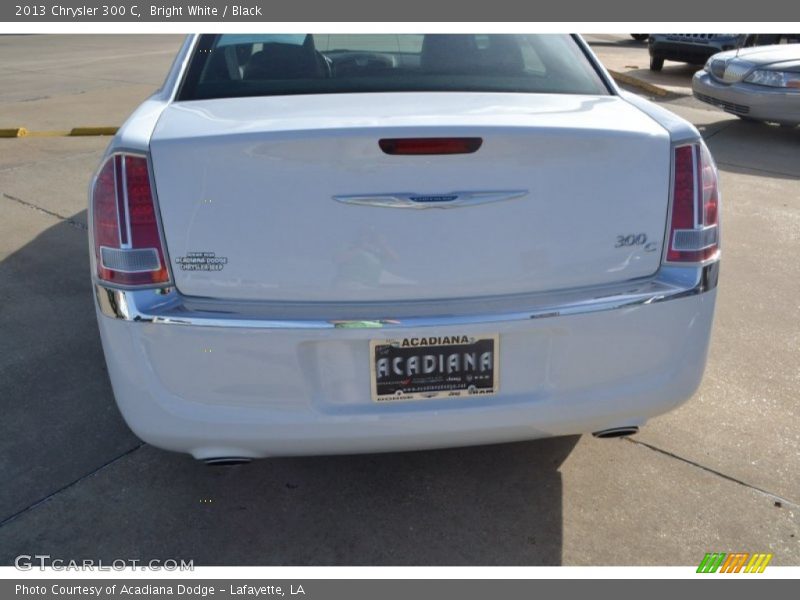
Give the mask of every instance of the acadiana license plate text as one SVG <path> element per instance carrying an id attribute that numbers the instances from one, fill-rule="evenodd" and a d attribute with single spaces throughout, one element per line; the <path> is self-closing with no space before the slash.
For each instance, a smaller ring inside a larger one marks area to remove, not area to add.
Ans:
<path id="1" fill-rule="evenodd" d="M 371 341 L 370 345 L 372 397 L 374 401 L 414 400 L 496 394 L 498 390 L 499 334 L 479 336 L 462 335 L 414 337 Z"/>

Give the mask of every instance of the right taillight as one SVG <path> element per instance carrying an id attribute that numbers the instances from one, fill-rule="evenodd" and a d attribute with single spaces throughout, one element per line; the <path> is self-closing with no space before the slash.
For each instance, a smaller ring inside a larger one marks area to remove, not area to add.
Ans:
<path id="1" fill-rule="evenodd" d="M 702 262 L 714 258 L 719 250 L 718 204 L 719 200 L 717 169 L 707 148 L 702 142 L 674 147 L 674 173 L 672 199 L 672 208 L 666 260 L 670 262 L 684 262 L 693 263 Z"/>
<path id="2" fill-rule="evenodd" d="M 159 222 L 153 195 L 147 158 L 143 156 L 127 154 L 115 154 L 107 159 L 96 178 L 92 193 L 92 209 L 93 237 L 97 277 L 102 281 L 123 286 L 150 286 L 168 283 L 170 278 L 159 228 Z"/>

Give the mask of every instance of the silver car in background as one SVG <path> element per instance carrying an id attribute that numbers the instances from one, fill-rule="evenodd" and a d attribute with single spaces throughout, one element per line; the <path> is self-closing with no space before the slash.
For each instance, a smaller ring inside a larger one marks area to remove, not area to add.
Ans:
<path id="1" fill-rule="evenodd" d="M 719 53 L 709 58 L 703 69 L 694 75 L 692 85 L 694 96 L 701 101 L 718 107 L 745 120 L 774 122 L 787 126 L 800 125 L 800 44 L 783 44 L 756 47 Z"/>

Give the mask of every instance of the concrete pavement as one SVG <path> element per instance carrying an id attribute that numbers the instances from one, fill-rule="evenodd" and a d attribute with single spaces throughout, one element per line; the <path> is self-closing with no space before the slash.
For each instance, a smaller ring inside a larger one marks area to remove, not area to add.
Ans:
<path id="1" fill-rule="evenodd" d="M 649 55 L 647 49 L 647 42 L 633 40 L 629 35 L 619 34 L 590 34 L 584 36 L 594 51 L 600 58 L 607 69 L 625 74 L 646 83 L 655 85 L 673 94 L 691 95 L 691 77 L 700 68 L 696 65 L 669 61 L 665 62 L 663 70 L 659 72 L 649 71 Z"/>
<path id="2" fill-rule="evenodd" d="M 92 125 L 119 125 L 135 107 L 161 84 L 184 37 L 173 35 L 65 35 L 48 36 L 0 35 L 0 129 L 8 127 L 25 127 L 30 130 L 53 130 Z"/>
<path id="3" fill-rule="evenodd" d="M 742 122 L 676 93 L 663 104 L 700 126 L 719 164 L 723 197 L 724 259 L 708 372 L 698 393 L 684 407 L 652 421 L 632 440 L 598 440 L 585 436 L 506 445 L 401 454 L 264 460 L 245 467 L 212 470 L 188 458 L 143 445 L 126 428 L 113 402 L 98 339 L 89 280 L 85 213 L 87 185 L 109 138 L 0 139 L 0 410 L 0 564 L 11 564 L 17 554 L 45 553 L 60 558 L 185 558 L 200 564 L 696 564 L 709 551 L 773 552 L 773 564 L 800 564 L 800 412 L 797 407 L 800 378 L 799 274 L 800 226 L 800 131 Z M 161 81 L 180 39 L 174 36 L 3 36 L 0 40 L 0 127 L 63 128 L 86 124 L 115 125 Z"/>

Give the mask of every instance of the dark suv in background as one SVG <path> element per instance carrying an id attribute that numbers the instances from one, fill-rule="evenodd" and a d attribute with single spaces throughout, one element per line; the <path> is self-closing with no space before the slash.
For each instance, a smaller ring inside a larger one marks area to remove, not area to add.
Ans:
<path id="1" fill-rule="evenodd" d="M 719 52 L 747 46 L 779 43 L 787 34 L 680 34 L 670 33 L 668 34 L 650 34 L 648 44 L 650 59 L 650 70 L 659 71 L 663 68 L 664 60 L 670 60 L 698 65 L 702 65 L 713 55 Z"/>

